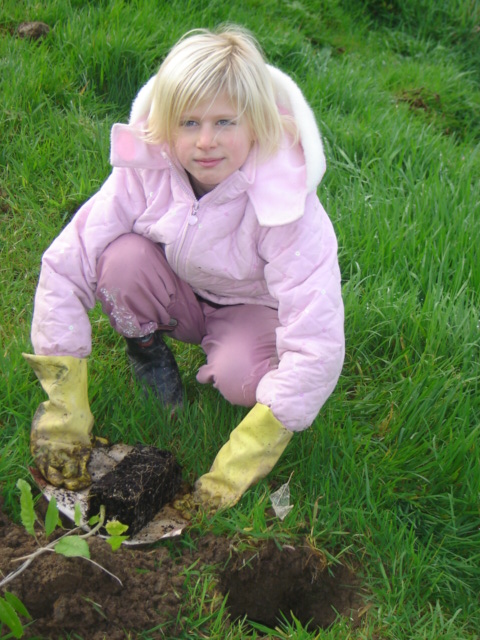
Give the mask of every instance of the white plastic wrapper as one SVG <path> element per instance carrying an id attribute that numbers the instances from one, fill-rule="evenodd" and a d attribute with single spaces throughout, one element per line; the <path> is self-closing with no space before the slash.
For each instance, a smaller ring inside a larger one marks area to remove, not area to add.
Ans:
<path id="1" fill-rule="evenodd" d="M 294 505 L 290 505 L 290 491 L 289 486 L 290 478 L 289 481 L 281 486 L 278 490 L 271 494 L 270 499 L 274 510 L 277 517 L 283 521 L 284 519 L 293 508 Z"/>

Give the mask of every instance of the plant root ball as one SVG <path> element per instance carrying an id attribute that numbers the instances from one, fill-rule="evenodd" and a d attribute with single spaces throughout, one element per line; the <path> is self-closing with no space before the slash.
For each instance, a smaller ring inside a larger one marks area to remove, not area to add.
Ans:
<path id="1" fill-rule="evenodd" d="M 99 514 L 101 505 L 105 505 L 106 521 L 115 519 L 129 526 L 127 534 L 131 537 L 140 531 L 158 512 L 166 504 L 172 500 L 180 488 L 182 481 L 181 468 L 171 453 L 167 451 L 148 446 L 137 446 L 118 463 L 114 469 L 92 484 L 89 494 L 88 518 Z"/>

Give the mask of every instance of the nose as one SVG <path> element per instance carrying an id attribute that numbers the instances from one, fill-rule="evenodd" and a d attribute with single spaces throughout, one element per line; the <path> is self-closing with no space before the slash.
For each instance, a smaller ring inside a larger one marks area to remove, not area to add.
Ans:
<path id="1" fill-rule="evenodd" d="M 216 145 L 215 131 L 209 124 L 203 123 L 199 129 L 197 140 L 197 147 L 202 149 L 206 148 L 210 148 Z"/>

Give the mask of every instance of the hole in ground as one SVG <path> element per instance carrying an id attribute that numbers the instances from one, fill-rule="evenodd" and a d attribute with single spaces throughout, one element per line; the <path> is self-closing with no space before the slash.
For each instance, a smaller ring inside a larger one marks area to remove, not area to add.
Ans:
<path id="1" fill-rule="evenodd" d="M 339 615 L 348 617 L 354 625 L 358 624 L 359 612 L 363 604 L 360 592 L 360 581 L 351 569 L 341 564 L 328 565 L 325 555 L 306 544 L 295 547 L 288 545 L 279 548 L 274 541 L 270 541 L 260 550 L 250 550 L 240 553 L 232 559 L 220 575 L 219 586 L 223 594 L 227 596 L 227 607 L 232 619 L 243 618 L 274 628 L 282 619 L 282 614 L 289 621 L 293 620 L 292 615 L 301 622 L 304 627 L 324 629 L 331 625 Z"/>

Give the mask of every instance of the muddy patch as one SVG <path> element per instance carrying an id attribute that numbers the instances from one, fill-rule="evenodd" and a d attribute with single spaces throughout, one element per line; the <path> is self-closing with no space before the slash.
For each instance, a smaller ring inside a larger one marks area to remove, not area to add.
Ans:
<path id="1" fill-rule="evenodd" d="M 102 538 L 93 538 L 90 543 L 91 557 L 121 580 L 121 584 L 97 567 L 80 558 L 68 558 L 51 553 L 41 555 L 26 570 L 7 585 L 7 589 L 19 597 L 35 619 L 26 631 L 25 638 L 65 639 L 68 635 L 85 640 L 122 640 L 128 638 L 186 638 L 197 610 L 192 603 L 190 573 L 192 566 L 201 579 L 211 576 L 209 591 L 209 607 L 219 607 L 227 595 L 227 612 L 232 622 L 239 618 L 247 618 L 274 628 L 284 616 L 288 619 L 292 614 L 310 629 L 327 627 L 335 621 L 337 614 L 349 617 L 354 625 L 361 605 L 359 583 L 354 573 L 342 565 L 328 566 L 323 555 L 304 542 L 297 545 L 278 546 L 272 541 L 238 552 L 229 539 L 208 534 L 193 538 L 188 546 L 179 538 L 163 541 L 154 546 L 137 548 L 123 547 L 114 552 Z M 20 565 L 15 559 L 32 552 L 38 544 L 24 529 L 8 520 L 0 511 L 0 573 L 5 576 Z M 208 627 L 202 626 L 203 637 L 208 637 Z"/>
<path id="2" fill-rule="evenodd" d="M 18 37 L 27 39 L 32 40 L 37 40 L 42 38 L 49 34 L 51 28 L 46 23 L 38 21 L 34 21 L 30 22 L 24 22 L 19 25 L 17 29 L 17 33 Z"/>

